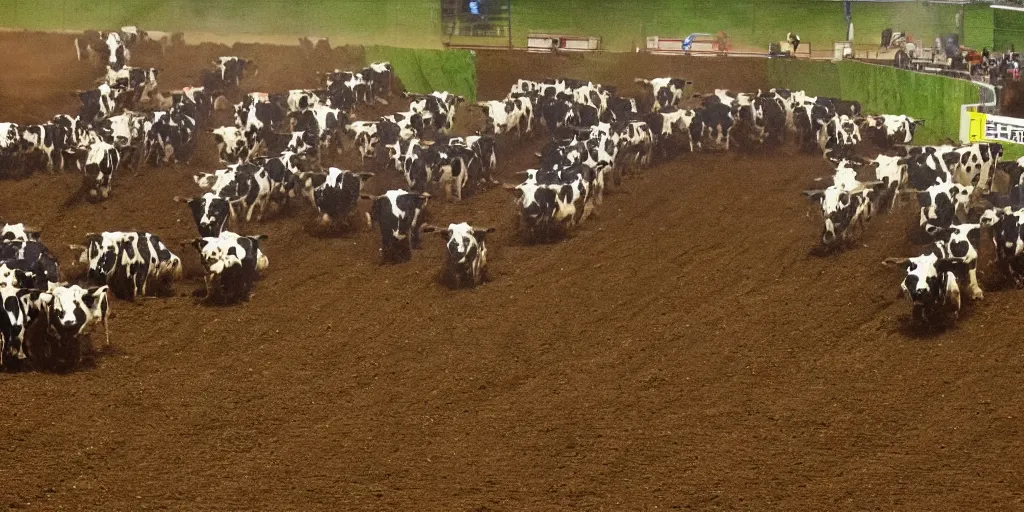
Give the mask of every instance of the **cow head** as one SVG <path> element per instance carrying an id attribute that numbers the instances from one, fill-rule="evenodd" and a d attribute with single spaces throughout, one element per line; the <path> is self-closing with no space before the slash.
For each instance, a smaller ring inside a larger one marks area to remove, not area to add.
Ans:
<path id="1" fill-rule="evenodd" d="M 106 299 L 110 287 L 106 286 L 84 289 L 76 285 L 69 287 L 58 286 L 49 292 L 52 297 L 52 301 L 49 308 L 50 314 L 50 326 L 63 336 L 80 334 L 93 318 L 95 308 Z"/>
<path id="2" fill-rule="evenodd" d="M 15 224 L 5 224 L 0 231 L 0 242 L 21 241 L 40 241 L 41 230 L 37 228 L 27 226 L 21 223 Z"/>
<path id="3" fill-rule="evenodd" d="M 32 288 L 37 279 L 37 277 L 34 272 L 29 271 L 12 267 L 16 266 L 14 261 L 9 262 L 5 261 L 0 264 L 0 288 Z"/>
<path id="4" fill-rule="evenodd" d="M 957 259 L 940 257 L 934 252 L 911 258 L 886 260 L 886 264 L 899 264 L 906 270 L 906 275 L 901 284 L 901 293 L 916 305 L 931 306 L 944 303 L 952 290 L 958 292 L 954 273 L 963 270 L 965 264 Z"/>
<path id="5" fill-rule="evenodd" d="M 993 238 L 995 242 L 997 252 L 1002 259 L 1018 256 L 1024 252 L 1024 241 L 1021 236 L 1024 225 L 1024 210 L 1015 211 L 1009 207 L 988 209 L 980 218 L 981 226 L 991 227 L 993 231 Z"/>
<path id="6" fill-rule="evenodd" d="M 230 205 L 227 200 L 211 193 L 207 193 L 199 197 L 188 198 L 174 197 L 175 202 L 186 204 L 189 208 L 201 237 L 215 237 L 220 235 L 224 230 L 227 221 L 230 215 Z"/>

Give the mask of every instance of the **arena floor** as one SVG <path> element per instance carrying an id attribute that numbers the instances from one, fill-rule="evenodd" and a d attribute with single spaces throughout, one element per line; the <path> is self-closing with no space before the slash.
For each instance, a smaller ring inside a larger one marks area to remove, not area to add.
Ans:
<path id="1" fill-rule="evenodd" d="M 271 236 L 264 246 L 271 268 L 250 303 L 231 307 L 205 307 L 191 293 L 202 286 L 194 251 L 178 244 L 196 236 L 192 219 L 171 197 L 196 193 L 191 174 L 217 168 L 212 140 L 206 139 L 192 166 L 116 173 L 112 199 L 98 206 L 72 200 L 81 178 L 67 173 L 0 182 L 0 219 L 40 225 L 44 242 L 70 266 L 70 249 L 90 231 L 137 229 L 155 232 L 185 259 L 189 279 L 177 285 L 175 297 L 113 303 L 112 345 L 66 376 L 34 372 L 2 373 L 0 505 L 35 510 L 787 510 L 998 510 L 1024 507 L 1021 345 L 1015 329 L 1024 292 L 999 290 L 986 245 L 981 259 L 985 302 L 968 306 L 956 329 L 927 335 L 908 328 L 909 304 L 897 296 L 901 274 L 880 264 L 885 257 L 914 255 L 908 235 L 917 220 L 913 203 L 874 221 L 859 248 L 826 258 L 812 255 L 820 223 L 801 192 L 830 170 L 825 160 L 795 154 L 687 156 L 629 177 L 573 238 L 548 246 L 522 246 L 512 233 L 515 213 L 509 192 L 497 188 L 454 205 L 436 199 L 429 208 L 432 223 L 467 220 L 498 228 L 489 245 L 493 282 L 472 291 L 451 291 L 437 284 L 443 246 L 431 235 L 409 264 L 379 266 L 376 235 L 366 232 L 331 238 L 309 234 L 310 209 L 244 230 Z M 26 123 L 77 110 L 72 91 L 89 87 L 100 70 L 76 61 L 69 37 L 0 34 L 0 120 Z M 316 84 L 314 70 L 357 65 L 357 52 L 339 52 L 336 61 L 313 65 L 292 49 L 249 46 L 232 50 L 209 45 L 158 57 L 140 54 L 132 64 L 160 66 L 162 89 L 192 84 L 216 54 L 254 56 L 261 72 L 243 83 L 246 90 L 279 90 Z M 627 87 L 635 76 L 687 75 L 701 89 L 760 87 L 735 61 L 635 58 L 591 78 Z M 480 53 L 480 98 L 502 95 L 516 78 L 587 72 L 585 63 L 521 54 Z M 531 164 L 539 140 L 505 144 L 499 155 L 503 180 Z M 367 183 L 375 193 L 401 181 L 391 172 Z M 473 122 L 463 115 L 463 134 Z"/>

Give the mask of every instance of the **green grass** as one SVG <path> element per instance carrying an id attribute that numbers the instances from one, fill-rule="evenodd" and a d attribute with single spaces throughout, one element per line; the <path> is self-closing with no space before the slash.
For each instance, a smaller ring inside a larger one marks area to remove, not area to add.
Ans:
<path id="1" fill-rule="evenodd" d="M 714 33 L 722 29 L 729 34 L 735 45 L 766 49 L 769 43 L 782 40 L 790 30 L 800 35 L 802 40 L 818 50 L 830 49 L 834 41 L 845 40 L 846 26 L 840 2 L 809 0 L 783 0 L 771 2 L 752 2 L 745 0 L 653 0 L 641 2 L 623 2 L 619 0 L 566 0 L 555 3 L 548 0 L 514 0 L 512 4 L 514 44 L 524 45 L 528 32 L 547 32 L 601 36 L 605 48 L 614 51 L 630 51 L 636 46 L 643 46 L 646 36 L 682 37 L 695 32 Z M 882 30 L 888 27 L 911 34 L 917 40 L 932 41 L 938 35 L 956 31 L 955 16 L 960 8 L 948 5 L 927 5 L 915 3 L 856 3 L 853 7 L 855 42 L 859 44 L 878 44 Z M 985 24 L 985 17 L 975 9 L 967 20 L 976 27 L 983 41 L 991 37 L 991 23 Z"/>
<path id="2" fill-rule="evenodd" d="M 376 44 L 417 48 L 440 48 L 440 5 L 438 1 L 418 0 L 83 0 L 0 0 L 0 26 L 40 30 L 59 30 L 109 29 L 131 24 L 154 30 L 216 33 L 221 34 L 285 34 L 329 37 L 333 44 Z"/>

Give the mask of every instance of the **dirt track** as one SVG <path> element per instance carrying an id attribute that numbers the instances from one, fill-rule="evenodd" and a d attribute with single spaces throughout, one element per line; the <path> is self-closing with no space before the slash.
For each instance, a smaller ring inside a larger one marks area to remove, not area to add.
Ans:
<path id="1" fill-rule="evenodd" d="M 766 156 L 700 155 L 657 166 L 610 193 L 596 217 L 568 242 L 524 248 L 511 235 L 514 211 L 506 191 L 495 189 L 452 206 L 436 200 L 430 210 L 434 223 L 466 220 L 499 228 L 490 245 L 493 282 L 474 291 L 452 292 L 436 283 L 443 248 L 432 237 L 407 265 L 379 266 L 375 236 L 313 237 L 304 230 L 308 209 L 246 230 L 268 234 L 269 275 L 246 305 L 228 308 L 201 307 L 190 295 L 200 281 L 179 283 L 176 298 L 114 303 L 113 348 L 98 355 L 93 366 L 62 376 L 33 372 L 0 375 L 4 461 L 0 468 L 0 504 L 37 510 L 633 510 L 646 509 L 857 510 L 1018 509 L 1024 505 L 1020 406 L 1023 362 L 1014 327 L 1022 292 L 997 290 L 985 265 L 986 301 L 969 308 L 958 328 L 937 336 L 919 336 L 904 327 L 909 306 L 897 297 L 899 274 L 879 264 L 884 257 L 913 254 L 906 236 L 916 218 L 912 204 L 874 223 L 858 249 L 826 259 L 808 255 L 819 229 L 800 192 L 827 168 L 820 159 L 785 153 Z M 190 174 L 214 168 L 213 146 L 207 140 L 193 167 L 116 174 L 110 202 L 61 207 L 80 181 L 69 174 L 1 182 L 0 217 L 42 226 L 44 240 L 68 264 L 68 246 L 90 231 L 136 228 L 159 233 L 173 249 L 194 235 L 194 225 L 173 195 L 196 193 Z M 25 123 L 75 109 L 68 91 L 86 87 L 99 72 L 76 62 L 68 39 L 2 35 L 0 119 Z M 566 68 L 537 63 L 551 57 L 480 53 L 480 97 L 489 100 L 519 76 Z M 293 50 L 259 48 L 260 73 L 246 87 L 277 90 L 314 83 Z M 699 88 L 755 86 L 734 61 L 692 60 Z M 160 64 L 167 87 L 183 86 L 218 51 L 211 46 Z M 505 179 L 531 162 L 532 149 L 512 143 L 499 154 Z M 632 60 L 614 81 L 626 85 L 636 76 L 664 76 L 663 60 Z M 178 250 L 194 273 L 197 263 L 190 248 Z M 593 78 L 611 81 L 603 68 Z"/>

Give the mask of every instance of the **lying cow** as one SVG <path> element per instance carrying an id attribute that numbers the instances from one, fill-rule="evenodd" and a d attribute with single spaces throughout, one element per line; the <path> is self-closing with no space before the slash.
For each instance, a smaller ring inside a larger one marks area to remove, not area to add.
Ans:
<path id="1" fill-rule="evenodd" d="M 488 280 L 486 234 L 493 232 L 494 228 L 473 227 L 470 223 L 463 222 L 458 224 L 450 224 L 446 229 L 438 230 L 433 226 L 425 226 L 423 232 L 437 231 L 446 241 L 446 250 L 443 276 L 445 281 L 455 288 L 479 286 Z"/>
<path id="2" fill-rule="evenodd" d="M 72 250 L 80 251 L 79 260 L 82 265 L 87 266 L 87 278 L 92 282 L 99 285 L 110 285 L 115 295 L 126 300 L 133 300 L 137 297 L 147 295 L 151 289 L 166 292 L 170 290 L 171 284 L 182 277 L 182 265 L 180 259 L 170 251 L 158 236 L 143 232 L 103 232 L 87 234 L 85 245 L 71 245 Z"/>

